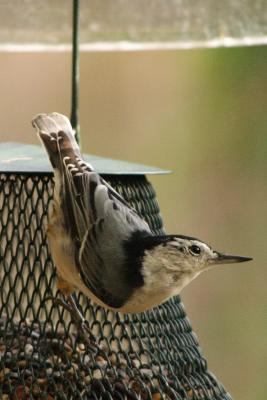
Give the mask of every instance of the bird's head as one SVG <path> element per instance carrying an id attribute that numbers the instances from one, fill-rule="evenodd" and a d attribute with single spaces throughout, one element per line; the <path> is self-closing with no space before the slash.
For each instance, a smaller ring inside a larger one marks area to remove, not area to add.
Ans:
<path id="1" fill-rule="evenodd" d="M 143 310 L 151 308 L 162 303 L 172 296 L 179 294 L 182 289 L 203 271 L 217 265 L 232 263 L 237 263 L 251 260 L 251 258 L 224 254 L 214 250 L 207 244 L 202 241 L 195 238 L 181 235 L 164 235 L 160 236 L 149 235 L 144 231 L 136 231 L 132 235 L 124 244 L 124 250 L 128 267 L 125 271 L 132 284 L 133 282 L 137 282 L 136 287 L 141 289 L 136 291 L 135 307 L 137 303 L 141 306 L 137 309 Z M 135 277 L 139 277 L 138 281 Z"/>
<path id="2" fill-rule="evenodd" d="M 181 266 L 183 270 L 192 271 L 197 271 L 199 272 L 217 265 L 233 263 L 238 263 L 253 260 L 250 258 L 241 256 L 224 254 L 213 249 L 207 244 L 195 238 L 179 235 L 168 238 L 162 245 L 163 249 L 165 247 L 164 254 L 170 254 L 175 264 Z"/>
<path id="3" fill-rule="evenodd" d="M 250 260 L 252 258 L 240 256 L 224 254 L 213 249 L 206 243 L 196 238 L 180 235 L 169 235 L 165 236 L 159 236 L 147 238 L 145 256 L 145 262 L 148 267 L 148 271 L 153 268 L 153 264 L 157 270 L 157 265 L 163 268 L 170 278 L 169 283 L 179 283 L 183 286 L 200 274 L 203 271 L 217 265 L 245 262 Z"/>

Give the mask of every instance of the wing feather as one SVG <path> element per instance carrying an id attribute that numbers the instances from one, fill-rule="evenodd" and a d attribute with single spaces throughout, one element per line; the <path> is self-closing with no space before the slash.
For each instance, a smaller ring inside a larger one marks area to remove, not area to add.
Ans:
<path id="1" fill-rule="evenodd" d="M 136 231 L 151 233 L 148 224 L 138 215 L 134 209 L 130 208 L 127 204 L 115 190 L 110 188 L 102 178 L 95 172 L 89 171 L 85 171 L 81 174 L 74 168 L 65 162 L 66 168 L 66 193 L 71 193 L 69 204 L 72 210 L 71 213 L 74 217 L 78 235 L 77 248 L 77 252 L 78 268 L 84 282 L 94 294 L 108 305 L 112 307 L 119 307 L 129 296 L 133 289 L 129 282 L 124 249 L 124 243 Z M 118 282 L 122 283 L 118 290 Z M 71 211 L 67 206 L 67 212 Z M 114 293 L 118 294 L 114 297 Z"/>
<path id="2" fill-rule="evenodd" d="M 133 284 L 129 280 L 129 263 L 126 264 L 124 243 L 134 233 L 152 235 L 148 225 L 107 182 L 94 171 L 92 167 L 83 160 L 69 120 L 63 115 L 53 113 L 48 115 L 40 114 L 33 119 L 33 125 L 37 130 L 39 136 L 45 147 L 55 172 L 55 182 L 54 213 L 61 217 L 55 218 L 55 223 L 62 224 L 74 246 L 76 264 L 78 271 L 86 285 L 93 291 L 96 296 L 110 306 L 117 306 L 128 297 L 133 288 Z M 134 276 L 136 283 L 140 276 Z"/>

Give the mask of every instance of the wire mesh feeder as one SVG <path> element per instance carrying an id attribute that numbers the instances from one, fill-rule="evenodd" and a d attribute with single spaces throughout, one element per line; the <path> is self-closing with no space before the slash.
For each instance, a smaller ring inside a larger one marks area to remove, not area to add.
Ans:
<path id="1" fill-rule="evenodd" d="M 179 297 L 174 298 L 160 307 L 139 315 L 123 315 L 105 310 L 93 304 L 81 294 L 77 294 L 77 299 L 98 341 L 99 350 L 91 350 L 85 347 L 66 311 L 45 298 L 52 295 L 61 296 L 56 291 L 56 272 L 48 249 L 45 229 L 48 209 L 53 195 L 53 178 L 48 166 L 36 155 L 35 160 L 35 172 L 26 172 L 23 166 L 10 168 L 7 164 L 1 162 L 0 187 L 0 247 L 1 251 L 0 280 L 0 399 L 144 399 L 225 399 L 232 399 L 222 386 L 208 370 L 197 341 Z M 154 189 L 143 174 L 126 175 L 109 174 L 104 177 L 147 221 L 155 233 L 164 233 Z"/>

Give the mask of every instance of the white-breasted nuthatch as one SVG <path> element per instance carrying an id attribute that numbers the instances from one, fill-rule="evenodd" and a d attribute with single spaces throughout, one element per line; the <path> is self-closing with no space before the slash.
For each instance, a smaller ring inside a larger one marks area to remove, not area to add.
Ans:
<path id="1" fill-rule="evenodd" d="M 70 123 L 67 117 L 56 113 L 48 115 L 42 114 L 35 117 L 32 122 L 47 152 L 54 170 L 55 178 L 54 200 L 51 214 L 49 215 L 48 238 L 52 256 L 59 275 L 59 288 L 69 297 L 74 290 L 81 291 L 95 302 L 107 308 L 127 313 L 138 313 L 158 305 L 175 295 L 179 294 L 182 288 L 202 272 L 216 265 L 248 261 L 252 258 L 238 256 L 226 255 L 213 250 L 209 245 L 195 238 L 181 235 L 169 235 L 157 236 L 152 233 L 148 225 L 105 180 L 88 165 L 83 160 Z"/>

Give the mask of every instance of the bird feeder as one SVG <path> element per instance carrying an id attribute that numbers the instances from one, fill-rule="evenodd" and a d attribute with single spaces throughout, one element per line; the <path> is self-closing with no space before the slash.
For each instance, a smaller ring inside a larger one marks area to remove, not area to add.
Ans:
<path id="1" fill-rule="evenodd" d="M 53 195 L 53 173 L 40 146 L 4 143 L 0 147 L 0 222 L 1 226 L 0 235 L 1 262 L 0 275 L 0 349 L 1 353 L 0 370 L 0 398 L 76 399 L 231 399 L 223 387 L 208 370 L 204 359 L 180 298 L 176 297 L 159 307 L 138 315 L 123 315 L 102 309 L 77 292 L 77 299 L 97 341 L 99 349 L 88 349 L 78 335 L 68 313 L 48 299 L 59 296 L 56 287 L 56 270 L 50 255 L 46 235 L 47 214 Z M 139 165 L 88 156 L 86 158 L 103 177 L 127 200 L 148 223 L 154 233 L 160 234 L 164 232 L 154 189 L 146 178 L 148 174 L 161 173 L 165 171 Z"/>
<path id="2" fill-rule="evenodd" d="M 60 295 L 56 288 L 56 270 L 51 258 L 46 236 L 47 215 L 53 196 L 53 176 L 51 168 L 41 147 L 16 143 L 1 143 L 0 149 L 0 399 L 114 399 L 157 400 L 162 399 L 231 400 L 230 396 L 209 370 L 187 316 L 183 304 L 178 296 L 158 307 L 139 315 L 123 315 L 106 310 L 94 304 L 80 293 L 75 294 L 77 301 L 97 340 L 97 348 L 85 346 L 66 310 L 50 300 Z M 235 1 L 228 1 L 227 5 L 209 9 L 210 16 L 206 18 L 208 1 L 196 2 L 163 0 L 142 2 L 129 0 L 100 2 L 93 0 L 88 4 L 82 1 L 81 26 L 81 49 L 121 49 L 213 46 L 240 43 L 246 44 L 257 43 L 264 34 L 256 9 L 256 1 L 243 1 L 243 13 L 238 16 L 240 23 L 235 25 L 231 6 Z M 45 48 L 57 51 L 69 49 L 69 43 L 69 1 L 33 1 L 0 2 L 0 48 L 10 50 L 15 46 L 33 50 Z M 161 174 L 167 172 L 155 168 L 87 155 L 85 159 L 126 199 L 147 222 L 154 233 L 163 234 L 164 230 L 154 189 L 147 178 L 149 174 Z M 73 91 L 72 124 L 79 134 L 78 106 L 78 0 L 74 3 L 73 24 Z M 16 21 L 15 29 L 9 30 L 11 20 Z M 40 22 L 37 35 L 36 21 Z"/>

